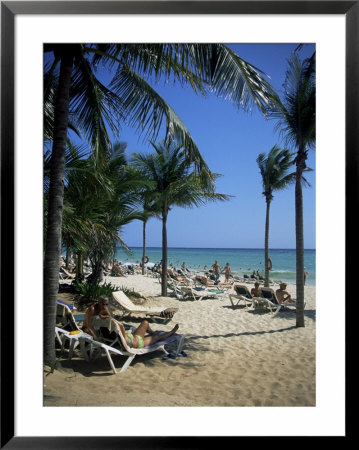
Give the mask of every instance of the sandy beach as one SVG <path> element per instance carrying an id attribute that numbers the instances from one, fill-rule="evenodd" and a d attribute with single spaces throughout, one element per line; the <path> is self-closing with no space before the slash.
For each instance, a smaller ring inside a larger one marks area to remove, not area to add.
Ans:
<path id="1" fill-rule="evenodd" d="M 315 328 L 315 286 L 305 286 L 305 328 L 296 328 L 294 307 L 289 311 L 282 311 L 274 317 L 271 312 L 246 309 L 242 302 L 234 310 L 227 294 L 220 299 L 203 299 L 199 301 L 179 300 L 174 297 L 161 297 L 160 284 L 155 278 L 139 275 L 123 277 L 107 277 L 106 281 L 114 285 L 127 286 L 145 294 L 149 305 L 179 308 L 172 321 L 165 325 L 153 324 L 152 329 L 170 330 L 175 324 L 179 324 L 179 333 L 185 337 L 184 349 L 188 356 L 164 360 L 162 351 L 136 357 L 128 369 L 124 373 L 119 372 L 126 358 L 121 356 L 112 356 L 118 373 L 113 373 L 105 356 L 87 363 L 77 348 L 72 361 L 67 360 L 67 349 L 61 360 L 62 368 L 45 378 L 44 406 L 316 406 L 315 364 L 316 359 L 315 350 L 316 343 Z M 287 289 L 295 298 L 295 285 L 288 285 Z M 139 321 L 126 318 L 125 323 L 138 325 Z M 59 294 L 65 300 L 67 294 Z"/>

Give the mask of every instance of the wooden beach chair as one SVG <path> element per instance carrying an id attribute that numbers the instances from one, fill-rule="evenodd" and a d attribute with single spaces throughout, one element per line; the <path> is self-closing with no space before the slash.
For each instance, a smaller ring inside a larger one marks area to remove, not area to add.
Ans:
<path id="1" fill-rule="evenodd" d="M 156 322 L 165 324 L 172 320 L 173 316 L 178 310 L 178 308 L 172 308 L 154 307 L 150 308 L 139 305 L 135 305 L 128 297 L 123 291 L 117 291 L 112 293 L 113 299 L 110 304 L 114 305 L 118 304 L 125 313 L 127 315 L 133 315 L 142 317 L 147 319 L 151 319 Z"/>
<path id="2" fill-rule="evenodd" d="M 109 344 L 84 337 L 80 340 L 87 342 L 89 345 L 86 351 L 90 352 L 84 357 L 90 360 L 94 358 L 106 355 L 108 361 L 115 375 L 117 371 L 112 359 L 111 354 L 122 356 L 128 356 L 120 371 L 123 372 L 127 369 L 136 356 L 150 353 L 159 350 L 163 351 L 167 356 L 169 353 L 165 348 L 166 345 L 177 341 L 177 346 L 175 356 L 178 356 L 182 351 L 184 341 L 184 337 L 179 334 L 174 334 L 165 340 L 156 342 L 155 344 L 141 348 L 132 348 L 127 345 L 126 341 L 121 332 L 117 323 L 112 318 L 106 319 L 101 319 L 97 316 L 94 316 L 92 323 L 92 327 L 97 331 L 102 327 L 106 327 L 111 331 L 115 331 L 117 337 Z M 119 345 L 116 348 L 115 345 Z M 82 347 L 83 350 L 86 347 Z"/>

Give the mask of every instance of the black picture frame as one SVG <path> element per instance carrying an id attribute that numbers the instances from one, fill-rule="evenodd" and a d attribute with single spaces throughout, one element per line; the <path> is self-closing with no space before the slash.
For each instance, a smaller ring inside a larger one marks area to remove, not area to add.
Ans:
<path id="1" fill-rule="evenodd" d="M 358 153 L 359 133 L 357 132 L 359 99 L 358 81 L 359 77 L 359 1 L 198 1 L 190 1 L 25 1 L 1 1 L 1 216 L 1 323 L 1 448 L 12 449 L 65 449 L 85 448 L 89 449 L 136 448 L 156 449 L 161 448 L 197 448 L 218 445 L 226 445 L 226 437 L 186 436 L 172 437 L 161 436 L 153 437 L 40 437 L 15 436 L 14 373 L 14 340 L 8 338 L 13 336 L 14 324 L 14 277 L 14 114 L 14 26 L 15 16 L 19 14 L 216 14 L 334 14 L 345 15 L 346 25 L 346 197 L 346 236 L 351 236 L 350 248 L 357 243 L 357 225 L 350 217 L 349 201 L 357 206 L 358 198 Z M 349 263 L 348 239 L 346 241 L 346 287 L 350 279 L 355 279 L 354 273 L 355 267 Z"/>

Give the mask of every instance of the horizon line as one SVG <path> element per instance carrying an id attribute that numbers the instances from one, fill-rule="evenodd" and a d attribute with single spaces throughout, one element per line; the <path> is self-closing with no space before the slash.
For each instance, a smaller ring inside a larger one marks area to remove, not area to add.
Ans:
<path id="1" fill-rule="evenodd" d="M 211 249 L 218 250 L 222 249 L 243 250 L 264 250 L 264 247 L 180 247 L 176 246 L 172 247 L 168 246 L 167 249 Z M 296 250 L 296 248 L 270 248 L 267 250 Z M 159 249 L 163 248 L 161 247 L 163 246 L 146 246 L 146 249 L 154 248 Z M 129 248 L 143 248 L 143 246 L 137 245 L 132 246 L 128 245 Z M 303 250 L 316 250 L 316 248 L 306 248 Z"/>

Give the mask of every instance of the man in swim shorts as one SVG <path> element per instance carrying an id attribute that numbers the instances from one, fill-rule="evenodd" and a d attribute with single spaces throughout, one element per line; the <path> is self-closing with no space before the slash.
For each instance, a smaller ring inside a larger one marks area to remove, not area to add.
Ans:
<path id="1" fill-rule="evenodd" d="M 215 281 L 218 281 L 220 276 L 220 267 L 217 260 L 214 261 L 216 262 L 212 265 L 213 273 L 215 277 Z"/>

